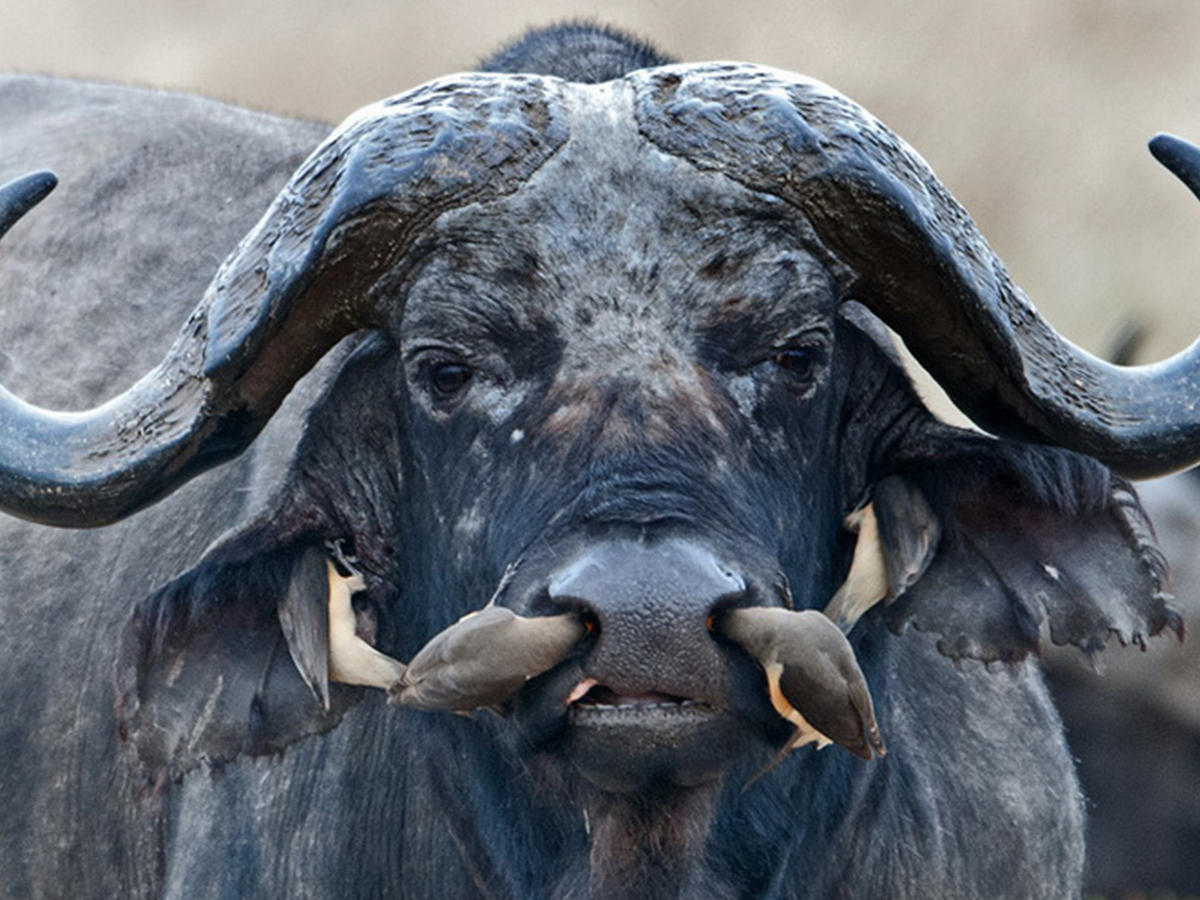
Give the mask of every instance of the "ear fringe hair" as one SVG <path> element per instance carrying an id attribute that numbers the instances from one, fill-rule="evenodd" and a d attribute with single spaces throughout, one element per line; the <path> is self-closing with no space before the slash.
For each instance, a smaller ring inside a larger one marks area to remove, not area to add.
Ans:
<path id="1" fill-rule="evenodd" d="M 1128 485 L 1097 460 L 1076 452 L 1053 446 L 1031 444 L 989 437 L 936 422 L 915 440 L 906 441 L 895 457 L 895 473 L 904 475 L 919 484 L 926 497 L 934 506 L 943 508 L 951 497 L 1001 488 L 1012 492 L 1014 498 L 1072 517 L 1097 512 L 1109 506 L 1119 483 Z"/>

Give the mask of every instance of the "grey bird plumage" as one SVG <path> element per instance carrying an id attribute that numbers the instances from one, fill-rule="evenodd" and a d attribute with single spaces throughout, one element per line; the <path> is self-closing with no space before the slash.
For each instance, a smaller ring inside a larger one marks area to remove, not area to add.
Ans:
<path id="1" fill-rule="evenodd" d="M 760 663 L 765 673 L 772 704 L 778 713 L 796 726 L 794 733 L 763 772 L 770 769 L 794 749 L 814 742 L 819 750 L 834 742 L 866 760 L 886 752 L 878 727 L 869 690 L 850 645 L 838 627 L 823 614 L 814 610 L 795 611 L 778 608 L 747 608 L 728 611 L 717 623 L 717 630 L 741 646 Z"/>
<path id="2" fill-rule="evenodd" d="M 563 660 L 587 631 L 584 623 L 574 614 L 522 618 L 505 607 L 489 606 L 465 616 L 432 638 L 411 660 L 403 677 L 391 691 L 391 702 L 419 709 L 459 711 L 499 706 L 512 699 L 528 679 L 548 670 Z"/>

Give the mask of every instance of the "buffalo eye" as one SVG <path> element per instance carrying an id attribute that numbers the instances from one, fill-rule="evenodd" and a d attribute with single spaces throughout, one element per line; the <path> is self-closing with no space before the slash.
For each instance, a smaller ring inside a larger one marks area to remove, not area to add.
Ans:
<path id="1" fill-rule="evenodd" d="M 811 378 L 821 360 L 821 351 L 815 348 L 802 347 L 800 348 L 790 348 L 777 351 L 772 358 L 774 364 L 799 379 L 806 380 Z"/>
<path id="2" fill-rule="evenodd" d="M 442 361 L 431 365 L 427 372 L 428 383 L 434 396 L 440 400 L 447 400 L 454 397 L 467 387 L 474 375 L 474 370 L 468 365 L 453 361 Z"/>

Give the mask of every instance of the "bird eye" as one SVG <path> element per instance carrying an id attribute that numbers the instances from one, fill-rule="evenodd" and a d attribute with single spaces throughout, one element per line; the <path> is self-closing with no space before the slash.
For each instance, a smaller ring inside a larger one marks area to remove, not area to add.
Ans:
<path id="1" fill-rule="evenodd" d="M 474 371 L 470 366 L 457 362 L 444 361 L 432 365 L 428 371 L 429 383 L 433 393 L 438 399 L 450 399 L 464 389 L 472 379 Z"/>
<path id="2" fill-rule="evenodd" d="M 820 351 L 814 348 L 791 348 L 776 352 L 772 358 L 775 365 L 787 371 L 796 377 L 805 380 L 812 376 L 820 360 Z"/>

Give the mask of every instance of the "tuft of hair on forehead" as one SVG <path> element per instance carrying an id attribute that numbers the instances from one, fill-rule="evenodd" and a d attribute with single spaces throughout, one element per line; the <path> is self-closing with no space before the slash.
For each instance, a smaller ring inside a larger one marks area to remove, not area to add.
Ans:
<path id="1" fill-rule="evenodd" d="M 593 84 L 613 80 L 639 69 L 671 64 L 678 61 L 662 53 L 650 44 L 616 28 L 583 21 L 571 21 L 548 27 L 532 29 L 482 62 L 478 68 L 482 71 L 507 73 L 525 73 L 551 76 L 577 82 Z"/>

